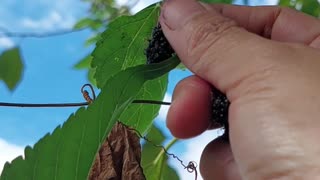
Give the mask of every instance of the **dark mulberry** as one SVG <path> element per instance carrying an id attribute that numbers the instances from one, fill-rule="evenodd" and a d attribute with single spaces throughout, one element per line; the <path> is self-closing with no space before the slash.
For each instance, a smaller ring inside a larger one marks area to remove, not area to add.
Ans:
<path id="1" fill-rule="evenodd" d="M 149 44 L 145 51 L 145 52 L 147 59 L 147 64 L 158 63 L 163 61 L 169 58 L 174 54 L 174 50 L 173 49 L 164 35 L 160 23 L 157 23 L 159 24 L 155 27 L 154 28 L 152 33 L 152 37 L 149 41 Z"/>
<path id="2" fill-rule="evenodd" d="M 212 121 L 217 124 L 222 125 L 220 126 L 224 127 L 225 132 L 224 132 L 223 136 L 227 141 L 229 137 L 229 132 L 228 115 L 228 111 L 230 103 L 225 94 L 214 88 L 213 87 L 212 94 L 213 92 L 212 101 Z"/>

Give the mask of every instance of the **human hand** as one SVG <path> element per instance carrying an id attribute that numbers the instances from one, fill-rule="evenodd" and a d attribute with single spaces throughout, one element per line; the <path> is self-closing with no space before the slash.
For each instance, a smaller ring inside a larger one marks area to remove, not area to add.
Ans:
<path id="1" fill-rule="evenodd" d="M 166 0 L 162 7 L 160 21 L 163 30 L 170 43 L 177 53 L 183 64 L 196 75 L 182 80 L 175 89 L 172 104 L 167 115 L 167 126 L 177 138 L 189 138 L 200 134 L 208 128 L 210 115 L 210 100 L 211 84 L 226 94 L 231 103 L 229 109 L 230 144 L 220 139 L 215 140 L 208 144 L 202 155 L 200 167 L 202 176 L 206 179 L 315 179 L 320 176 L 320 145 L 318 141 L 320 133 L 320 93 L 320 23 L 317 19 L 287 8 L 273 7 L 246 7 L 216 4 L 212 5 L 200 3 L 194 0 Z"/>

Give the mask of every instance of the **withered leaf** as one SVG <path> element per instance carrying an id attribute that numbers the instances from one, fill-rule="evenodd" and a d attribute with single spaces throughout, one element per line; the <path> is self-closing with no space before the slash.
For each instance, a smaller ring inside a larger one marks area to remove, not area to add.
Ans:
<path id="1" fill-rule="evenodd" d="M 146 179 L 143 173 L 143 170 L 140 164 L 141 162 L 141 152 L 140 139 L 134 130 L 129 128 L 123 124 L 119 122 L 117 122 L 111 131 L 109 135 L 100 149 L 96 157 L 94 164 L 91 169 L 89 180 L 144 180 Z"/>

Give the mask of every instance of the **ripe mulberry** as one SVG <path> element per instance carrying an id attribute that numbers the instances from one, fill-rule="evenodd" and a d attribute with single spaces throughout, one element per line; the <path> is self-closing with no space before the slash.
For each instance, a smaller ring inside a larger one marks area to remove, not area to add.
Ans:
<path id="1" fill-rule="evenodd" d="M 224 127 L 225 132 L 224 132 L 223 136 L 227 141 L 229 137 L 229 132 L 228 115 L 228 111 L 230 103 L 225 94 L 214 88 L 213 87 L 212 94 L 213 92 L 212 101 L 212 118 L 211 118 L 213 122 L 218 124 Z"/>
<path id="2" fill-rule="evenodd" d="M 156 27 L 155 26 L 152 33 L 152 37 L 149 41 L 149 44 L 145 51 L 145 52 L 147 59 L 147 64 L 158 63 L 163 61 L 169 58 L 174 54 L 174 50 L 173 49 L 164 35 L 160 23 L 158 23 Z"/>

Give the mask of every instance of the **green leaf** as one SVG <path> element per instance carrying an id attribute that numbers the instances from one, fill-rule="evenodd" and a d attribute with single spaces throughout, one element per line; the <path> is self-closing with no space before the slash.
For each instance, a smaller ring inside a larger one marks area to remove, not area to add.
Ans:
<path id="1" fill-rule="evenodd" d="M 15 89 L 16 85 L 17 86 L 21 79 L 24 66 L 22 62 L 22 61 L 19 48 L 15 47 L 17 48 L 14 48 L 7 50 L 0 55 L 0 80 L 3 80 L 4 82 L 11 91 Z"/>
<path id="2" fill-rule="evenodd" d="M 177 66 L 179 62 L 177 59 L 170 59 L 162 63 L 149 65 L 142 65 L 130 68 L 120 72 L 108 80 L 102 91 L 94 102 L 87 108 L 81 108 L 65 122 L 62 127 L 58 126 L 52 134 L 48 134 L 36 143 L 33 148 L 29 147 L 25 148 L 25 158 L 19 157 L 12 161 L 12 163 L 6 163 L 0 178 L 0 180 L 19 180 L 23 179 L 44 180 L 66 180 L 86 180 L 94 160 L 97 152 L 120 115 L 134 99 L 140 90 L 145 81 L 153 79 L 161 76 Z"/>
<path id="3" fill-rule="evenodd" d="M 96 80 L 94 79 L 95 69 L 93 68 L 89 68 L 88 70 L 87 77 L 89 81 L 92 85 L 97 86 L 96 84 Z"/>
<path id="4" fill-rule="evenodd" d="M 96 68 L 91 68 L 90 63 L 91 65 L 92 60 L 92 56 L 90 55 L 88 55 L 86 56 L 76 64 L 74 66 L 75 69 L 80 70 L 84 69 L 88 70 L 87 74 L 87 78 L 92 85 L 96 86 L 96 80 L 94 79 L 95 69 Z"/>
<path id="5" fill-rule="evenodd" d="M 100 34 L 96 34 L 88 38 L 85 42 L 85 46 L 89 46 L 97 43 L 97 42 L 100 38 Z"/>
<path id="6" fill-rule="evenodd" d="M 151 163 L 159 153 L 161 150 L 161 148 L 153 146 L 151 143 L 146 142 L 143 144 L 142 151 L 142 156 L 141 161 L 142 167 L 145 167 Z M 153 144 L 162 145 L 166 138 L 159 128 L 157 127 L 153 124 L 149 130 L 148 134 L 147 134 L 146 138 L 152 142 Z"/>
<path id="7" fill-rule="evenodd" d="M 75 69 L 85 69 L 89 68 L 92 61 L 92 56 L 90 55 L 88 55 L 86 56 L 76 64 L 74 66 Z"/>
<path id="8" fill-rule="evenodd" d="M 163 153 L 162 149 L 151 144 L 152 143 L 145 142 L 142 149 L 142 159 L 141 163 L 145 173 L 146 179 L 151 180 L 160 180 L 158 179 L 165 180 L 169 179 L 172 180 L 176 180 L 180 179 L 176 172 L 168 163 L 168 159 L 167 155 Z M 165 138 L 162 132 L 156 126 L 152 126 L 147 136 L 147 139 L 151 141 L 154 144 L 160 145 L 164 142 Z M 169 148 L 171 147 L 166 147 Z"/>
<path id="9" fill-rule="evenodd" d="M 158 105 L 144 104 L 131 104 L 125 112 L 121 115 L 120 120 L 120 121 L 129 126 L 133 127 L 140 132 L 143 133 L 148 129 L 149 129 L 152 124 L 152 122 L 158 115 L 159 109 L 160 111 L 160 106 Z M 159 78 L 155 80 L 146 82 L 139 93 L 136 97 L 136 99 L 153 100 L 162 100 L 165 94 L 167 88 L 168 80 L 168 76 L 166 75 L 164 76 Z"/>
<path id="10" fill-rule="evenodd" d="M 187 69 L 184 64 L 180 63 L 177 67 L 176 69 L 183 70 L 183 71 L 187 70 Z"/>
<path id="11" fill-rule="evenodd" d="M 145 64 L 146 62 L 144 51 L 152 32 L 153 27 L 156 25 L 159 14 L 159 5 L 157 4 L 148 7 L 133 16 L 123 16 L 116 19 L 110 23 L 107 30 L 103 32 L 95 50 L 92 54 L 93 57 L 92 66 L 96 68 L 96 72 L 95 77 L 98 87 L 102 87 L 106 80 L 116 73 L 124 69 L 141 64 Z M 136 128 L 142 133 L 149 128 L 152 123 L 153 119 L 157 116 L 160 109 L 160 105 L 144 105 L 132 104 L 122 115 L 120 119 L 123 123 Z M 139 99 L 162 100 L 167 89 L 168 77 L 165 76 L 148 82 L 144 85 L 136 98 Z"/>
<path id="12" fill-rule="evenodd" d="M 123 16 L 116 19 L 108 25 L 108 29 L 102 33 L 100 40 L 99 40 L 95 49 L 92 54 L 93 58 L 92 66 L 97 68 L 95 78 L 96 78 L 98 87 L 101 88 L 107 80 L 109 78 L 113 75 L 120 71 L 129 67 L 135 66 L 139 64 L 146 64 L 146 58 L 144 54 L 144 50 L 147 45 L 147 41 L 151 34 L 153 28 L 156 24 L 159 14 L 159 5 L 153 5 L 141 11 L 133 16 Z"/>
<path id="13" fill-rule="evenodd" d="M 89 18 L 84 18 L 80 20 L 74 25 L 74 27 L 72 28 L 77 29 L 82 29 L 88 27 L 89 27 L 95 30 L 100 28 L 101 26 L 102 28 L 102 23 L 100 21 Z"/>
<path id="14" fill-rule="evenodd" d="M 278 3 L 278 5 L 283 6 L 289 6 L 287 7 L 291 6 L 291 0 L 280 0 Z"/>
<path id="15" fill-rule="evenodd" d="M 318 17 L 320 12 L 320 5 L 318 1 L 316 0 L 300 0 L 303 2 L 299 2 L 303 5 L 302 6 L 300 10 L 301 11 L 308 14 L 313 16 Z"/>

